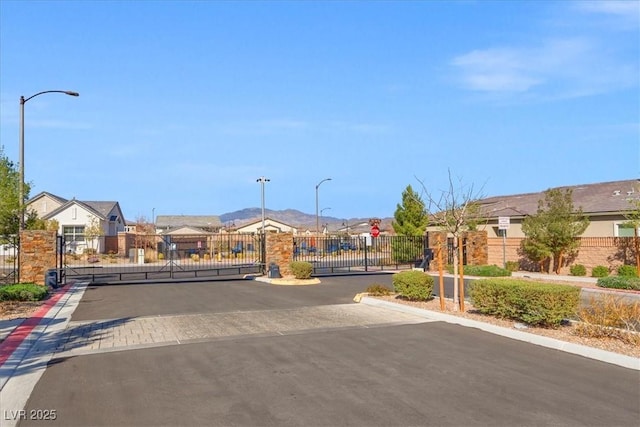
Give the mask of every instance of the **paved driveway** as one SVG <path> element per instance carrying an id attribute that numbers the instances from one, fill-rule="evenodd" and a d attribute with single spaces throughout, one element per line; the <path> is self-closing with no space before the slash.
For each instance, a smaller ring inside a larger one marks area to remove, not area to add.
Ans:
<path id="1" fill-rule="evenodd" d="M 98 286 L 86 291 L 65 332 L 54 340 L 59 353 L 54 357 L 30 397 L 22 425 L 42 424 L 28 415 L 55 409 L 56 419 L 46 424 L 57 425 L 145 426 L 176 425 L 202 426 L 399 425 L 636 425 L 640 414 L 640 380 L 638 372 L 466 328 L 376 307 L 352 304 L 353 295 L 373 283 L 390 283 L 390 276 L 325 277 L 320 285 L 299 287 L 270 285 L 249 281 L 139 285 Z"/>

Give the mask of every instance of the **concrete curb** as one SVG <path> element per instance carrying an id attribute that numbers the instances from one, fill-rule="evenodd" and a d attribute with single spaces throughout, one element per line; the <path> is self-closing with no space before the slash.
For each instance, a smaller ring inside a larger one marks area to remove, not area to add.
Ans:
<path id="1" fill-rule="evenodd" d="M 257 276 L 252 279 L 260 282 L 268 283 L 274 285 L 297 286 L 302 286 L 313 285 L 321 283 L 321 282 L 318 278 L 314 278 L 306 280 L 299 279 L 279 278 L 273 278 L 261 277 Z"/>
<path id="2" fill-rule="evenodd" d="M 513 339 L 569 353 L 635 370 L 640 372 L 640 358 L 623 355 L 594 348 L 520 331 L 497 326 L 473 320 L 437 312 L 408 306 L 364 296 L 359 302 L 369 305 L 386 308 L 458 325 L 475 328 L 491 333 Z"/>

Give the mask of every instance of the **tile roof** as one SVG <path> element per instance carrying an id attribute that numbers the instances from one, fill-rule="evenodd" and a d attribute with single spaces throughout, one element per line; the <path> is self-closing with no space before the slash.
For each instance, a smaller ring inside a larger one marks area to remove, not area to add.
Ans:
<path id="1" fill-rule="evenodd" d="M 574 207 L 581 208 L 585 214 L 592 215 L 623 212 L 630 209 L 630 200 L 640 199 L 640 179 L 627 180 L 570 186 L 556 187 L 558 189 L 571 189 Z M 508 216 L 522 216 L 536 214 L 539 200 L 543 200 L 545 191 L 542 192 L 490 197 L 479 201 L 483 208 L 483 212 L 489 217 Z"/>
<path id="2" fill-rule="evenodd" d="M 220 227 L 222 226 L 219 216 L 193 215 L 157 215 L 155 219 L 156 227 L 161 228 L 169 227 L 173 228 L 187 226 L 203 228 Z"/>

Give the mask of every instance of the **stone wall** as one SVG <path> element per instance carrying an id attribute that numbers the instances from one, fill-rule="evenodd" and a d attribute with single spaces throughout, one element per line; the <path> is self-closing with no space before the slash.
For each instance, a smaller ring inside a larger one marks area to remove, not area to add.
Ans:
<path id="1" fill-rule="evenodd" d="M 462 233 L 461 237 L 466 240 L 467 265 L 486 265 L 489 257 L 487 244 L 488 240 L 486 231 L 469 231 Z M 443 245 L 443 262 L 447 264 L 447 251 L 446 247 L 447 243 L 447 233 L 442 231 L 429 231 L 428 234 L 429 247 L 434 250 L 434 256 L 435 258 L 438 239 Z"/>
<path id="2" fill-rule="evenodd" d="M 293 234 L 289 233 L 266 233 L 266 266 L 268 270 L 272 262 L 279 266 L 281 275 L 285 277 L 293 275 L 290 268 L 290 264 L 293 260 L 293 242 L 294 244 Z"/>
<path id="3" fill-rule="evenodd" d="M 587 274 L 590 275 L 591 269 L 596 266 L 601 265 L 609 267 L 610 271 L 615 271 L 617 267 L 624 264 L 635 265 L 635 255 L 633 237 L 593 237 L 589 238 L 580 238 L 580 247 L 576 257 L 566 261 L 560 271 L 561 274 L 568 274 L 571 265 L 582 264 L 587 268 Z M 527 267 L 527 261 L 520 251 L 522 238 L 507 238 L 505 243 L 506 261 L 518 261 L 522 267 Z M 503 238 L 488 238 L 488 264 L 503 265 Z"/>
<path id="4" fill-rule="evenodd" d="M 35 283 L 41 285 L 45 285 L 45 274 L 46 270 L 56 267 L 56 231 L 32 230 L 21 231 L 20 238 L 20 247 L 19 251 L 20 261 L 20 267 L 19 275 L 21 283 Z"/>

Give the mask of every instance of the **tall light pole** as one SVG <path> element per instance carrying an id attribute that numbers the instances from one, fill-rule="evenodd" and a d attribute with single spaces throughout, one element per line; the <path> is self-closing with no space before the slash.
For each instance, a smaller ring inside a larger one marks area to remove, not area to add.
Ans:
<path id="1" fill-rule="evenodd" d="M 264 235 L 265 231 L 265 183 L 270 181 L 270 179 L 264 177 L 260 177 L 255 181 L 261 183 L 261 205 L 262 227 L 262 232 Z"/>
<path id="2" fill-rule="evenodd" d="M 261 183 L 261 206 L 262 228 L 262 244 L 261 253 L 263 274 L 267 273 L 266 272 L 266 241 L 265 218 L 265 183 L 271 180 L 262 176 L 255 181 Z"/>
<path id="3" fill-rule="evenodd" d="M 319 234 L 319 223 L 318 198 L 318 190 L 321 184 L 326 181 L 330 181 L 332 179 L 330 178 L 326 178 L 322 180 L 315 186 L 316 206 L 316 236 L 320 235 Z"/>
<path id="4" fill-rule="evenodd" d="M 24 189 L 25 185 L 24 156 L 24 104 L 33 98 L 46 93 L 60 93 L 75 97 L 79 96 L 79 93 L 71 91 L 55 90 L 50 90 L 46 91 L 43 91 L 26 98 L 23 96 L 20 97 L 20 134 L 19 157 L 19 172 L 20 176 L 19 187 L 19 201 L 20 213 L 19 230 L 22 231 L 25 227 L 25 222 L 24 199 L 25 193 Z"/>

